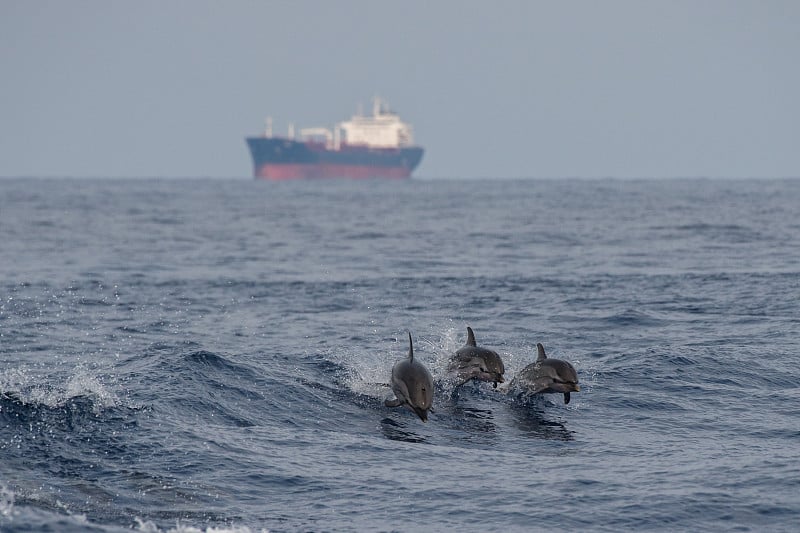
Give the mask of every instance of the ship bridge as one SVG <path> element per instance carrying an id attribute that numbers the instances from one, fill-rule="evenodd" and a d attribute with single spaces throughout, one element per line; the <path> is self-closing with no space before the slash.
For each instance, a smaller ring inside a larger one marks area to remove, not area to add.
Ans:
<path id="1" fill-rule="evenodd" d="M 343 134 L 342 141 L 349 145 L 364 145 L 377 148 L 399 148 L 413 145 L 413 136 L 411 126 L 401 121 L 398 115 L 390 110 L 387 103 L 379 98 L 375 98 L 373 104 L 373 116 L 354 115 L 349 121 L 339 123 L 336 129 L 341 130 Z"/>

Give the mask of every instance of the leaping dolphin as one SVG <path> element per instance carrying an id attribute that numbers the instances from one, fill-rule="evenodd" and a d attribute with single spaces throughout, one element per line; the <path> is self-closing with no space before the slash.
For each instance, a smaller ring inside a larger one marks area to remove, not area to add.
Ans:
<path id="1" fill-rule="evenodd" d="M 477 346 L 473 330 L 467 326 L 467 343 L 453 355 L 448 366 L 448 371 L 457 382 L 457 387 L 472 379 L 491 382 L 496 389 L 498 383 L 503 383 L 504 365 L 499 355 L 493 350 Z"/>
<path id="2" fill-rule="evenodd" d="M 568 361 L 547 358 L 543 345 L 539 342 L 537 346 L 538 356 L 537 361 L 527 366 L 512 380 L 511 387 L 523 388 L 532 394 L 545 393 L 563 393 L 565 405 L 570 402 L 570 392 L 580 392 L 577 374 L 573 366 Z"/>
<path id="3" fill-rule="evenodd" d="M 391 386 L 396 398 L 392 400 L 386 399 L 384 403 L 387 407 L 405 406 L 416 414 L 423 422 L 427 421 L 428 411 L 432 410 L 433 392 L 433 379 L 426 367 L 420 361 L 414 361 L 413 344 L 410 332 L 409 333 L 409 347 L 408 358 L 399 361 L 392 367 Z"/>

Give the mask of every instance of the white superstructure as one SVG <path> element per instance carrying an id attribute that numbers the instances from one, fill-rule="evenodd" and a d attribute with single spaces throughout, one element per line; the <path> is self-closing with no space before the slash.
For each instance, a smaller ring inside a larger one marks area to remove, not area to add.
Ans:
<path id="1" fill-rule="evenodd" d="M 375 98 L 373 105 L 373 116 L 354 115 L 349 121 L 339 123 L 335 128 L 342 131 L 341 140 L 349 145 L 364 145 L 379 148 L 399 148 L 413 145 L 413 136 L 411 126 L 401 121 L 396 113 L 391 111 L 386 103 L 379 98 Z"/>
<path id="2" fill-rule="evenodd" d="M 364 146 L 372 148 L 400 148 L 413 146 L 412 126 L 401 121 L 398 115 L 390 110 L 387 103 L 381 99 L 376 97 L 373 102 L 373 116 L 363 116 L 360 112 L 352 117 L 349 121 L 337 123 L 332 130 L 322 127 L 304 128 L 299 131 L 301 140 L 305 141 L 312 140 L 324 143 L 327 149 L 339 150 L 342 144 L 353 146 Z M 269 138 L 273 137 L 272 118 L 267 117 L 264 137 Z M 287 138 L 294 140 L 295 136 L 294 124 L 289 123 Z"/>

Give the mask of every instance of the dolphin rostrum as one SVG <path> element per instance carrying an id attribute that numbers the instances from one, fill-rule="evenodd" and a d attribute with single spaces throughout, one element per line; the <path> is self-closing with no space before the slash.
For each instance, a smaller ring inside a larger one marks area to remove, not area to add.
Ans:
<path id="1" fill-rule="evenodd" d="M 498 383 L 503 383 L 504 365 L 499 355 L 493 350 L 477 346 L 473 330 L 467 326 L 467 343 L 453 355 L 448 366 L 449 375 L 455 378 L 458 387 L 472 379 L 491 382 L 496 389 Z"/>
<path id="2" fill-rule="evenodd" d="M 428 410 L 432 411 L 433 391 L 433 379 L 426 367 L 420 362 L 414 360 L 413 343 L 409 331 L 409 347 L 408 358 L 399 361 L 392 367 L 391 386 L 396 398 L 392 400 L 386 399 L 384 403 L 387 407 L 405 406 L 416 414 L 424 423 L 428 419 Z"/>
<path id="3" fill-rule="evenodd" d="M 528 390 L 531 394 L 546 393 L 563 393 L 565 405 L 570 402 L 570 392 L 580 392 L 577 374 L 573 366 L 568 361 L 547 358 L 543 345 L 539 343 L 537 344 L 538 356 L 537 361 L 525 367 L 512 381 L 511 388 L 516 386 Z"/>

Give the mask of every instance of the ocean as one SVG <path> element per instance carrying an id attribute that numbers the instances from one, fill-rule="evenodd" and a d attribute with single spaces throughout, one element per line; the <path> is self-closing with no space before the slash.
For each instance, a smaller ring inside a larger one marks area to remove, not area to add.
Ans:
<path id="1" fill-rule="evenodd" d="M 19 179 L 0 179 L 0 532 L 33 532 L 490 531 L 797 531 L 800 519 L 800 180 L 644 179 L 326 181 L 278 183 L 238 179 Z M 468 325 L 480 344 L 498 351 L 505 363 L 507 381 L 536 358 L 536 343 L 576 366 L 581 388 L 566 406 L 560 394 L 524 398 L 487 383 L 439 384 L 427 424 L 405 409 L 384 407 L 392 365 L 407 355 L 409 331 L 417 357 L 440 382 L 450 355 L 464 344 Z"/>

